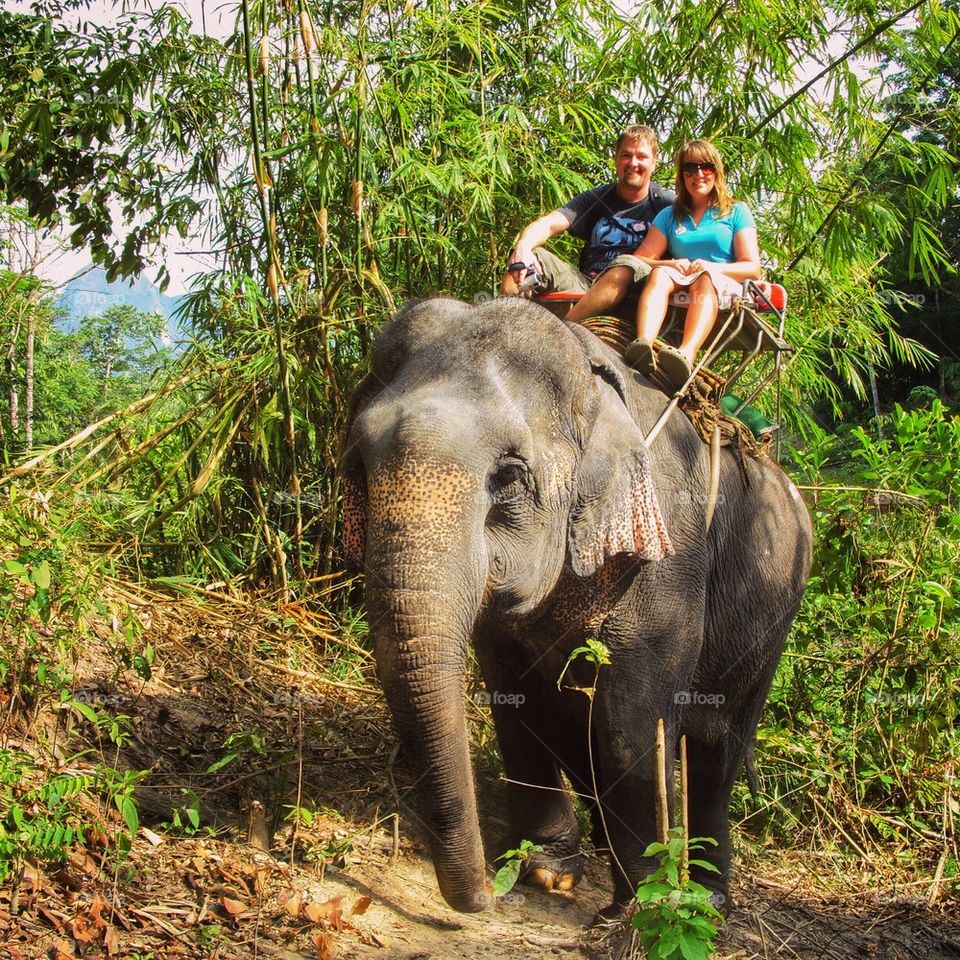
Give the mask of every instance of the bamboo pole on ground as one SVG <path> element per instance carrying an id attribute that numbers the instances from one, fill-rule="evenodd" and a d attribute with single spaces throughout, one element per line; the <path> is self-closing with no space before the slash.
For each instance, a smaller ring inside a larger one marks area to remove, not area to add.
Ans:
<path id="1" fill-rule="evenodd" d="M 656 815 L 658 841 L 667 844 L 669 837 L 669 813 L 667 796 L 665 733 L 664 722 L 662 718 L 657 723 L 655 746 Z"/>

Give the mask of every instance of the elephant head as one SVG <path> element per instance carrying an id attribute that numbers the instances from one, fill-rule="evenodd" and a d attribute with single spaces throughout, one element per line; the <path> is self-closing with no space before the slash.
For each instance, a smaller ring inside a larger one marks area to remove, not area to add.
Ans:
<path id="1" fill-rule="evenodd" d="M 621 373 L 599 354 L 592 356 L 587 339 L 536 306 L 517 300 L 498 300 L 475 306 L 447 299 L 430 299 L 406 307 L 376 338 L 371 371 L 354 396 L 344 460 L 344 537 L 348 563 L 364 571 L 367 608 L 377 667 L 400 738 L 415 770 L 422 819 L 429 834 L 441 892 L 451 907 L 465 911 L 482 910 L 488 899 L 470 763 L 464 704 L 468 644 L 481 611 L 507 620 L 533 616 L 548 602 L 565 566 L 580 578 L 594 574 L 610 556 L 625 554 L 655 562 L 672 550 L 656 499 L 643 438 L 627 410 Z"/>

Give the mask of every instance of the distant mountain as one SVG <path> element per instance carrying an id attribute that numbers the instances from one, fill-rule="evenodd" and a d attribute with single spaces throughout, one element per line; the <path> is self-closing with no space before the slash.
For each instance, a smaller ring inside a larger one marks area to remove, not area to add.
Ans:
<path id="1" fill-rule="evenodd" d="M 158 287 L 143 275 L 133 281 L 120 280 L 108 283 L 104 269 L 94 268 L 76 275 L 64 287 L 57 304 L 67 312 L 67 318 L 63 328 L 71 331 L 84 316 L 101 314 L 113 305 L 130 305 L 145 313 L 159 313 L 166 318 L 168 331 L 172 339 L 177 339 L 179 331 L 173 315 L 180 301 L 180 297 L 171 297 L 161 293 Z"/>

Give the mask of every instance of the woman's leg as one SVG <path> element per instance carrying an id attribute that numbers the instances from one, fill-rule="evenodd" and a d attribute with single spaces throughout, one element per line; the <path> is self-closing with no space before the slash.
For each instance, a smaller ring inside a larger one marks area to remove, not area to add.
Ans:
<path id="1" fill-rule="evenodd" d="M 571 308 L 566 317 L 567 321 L 580 322 L 592 316 L 608 313 L 610 309 L 622 300 L 629 291 L 634 281 L 634 272 L 631 268 L 622 266 L 607 269 L 576 304 Z"/>
<path id="2" fill-rule="evenodd" d="M 695 355 L 711 331 L 717 319 L 718 307 L 718 295 L 709 274 L 703 274 L 690 286 L 691 300 L 685 316 L 682 340 L 678 350 L 693 366 Z"/>
<path id="3" fill-rule="evenodd" d="M 660 331 L 666 316 L 669 298 L 677 288 L 677 284 L 666 270 L 658 267 L 652 271 L 643 288 L 637 311 L 637 338 L 652 342 Z"/>

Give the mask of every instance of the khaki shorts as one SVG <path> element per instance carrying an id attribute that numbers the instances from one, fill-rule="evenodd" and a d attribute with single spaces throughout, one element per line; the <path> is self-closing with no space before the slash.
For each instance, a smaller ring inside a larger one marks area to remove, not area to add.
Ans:
<path id="1" fill-rule="evenodd" d="M 614 259 L 609 265 L 606 270 L 616 267 L 629 267 L 633 272 L 633 279 L 635 284 L 644 281 L 652 271 L 652 267 L 644 261 L 634 255 L 628 254 L 621 254 Z"/>
<path id="2" fill-rule="evenodd" d="M 555 255 L 544 248 L 538 247 L 534 251 L 542 267 L 542 281 L 544 286 L 541 292 L 555 292 L 559 291 L 581 293 L 587 292 L 595 281 L 590 279 L 578 269 L 562 258 Z M 629 254 L 623 254 L 616 257 L 606 269 L 623 266 L 629 267 L 633 271 L 635 283 L 639 283 L 646 279 L 652 268 L 639 258 Z"/>
<path id="3" fill-rule="evenodd" d="M 589 290 L 592 283 L 581 271 L 562 258 L 557 256 L 544 248 L 538 247 L 533 250 L 541 266 L 541 281 L 543 286 L 540 292 L 564 292 L 585 293 Z"/>

